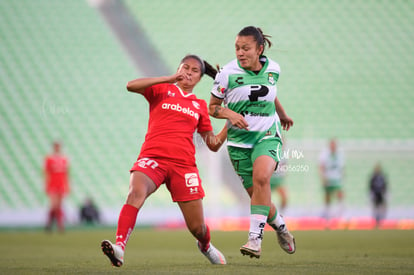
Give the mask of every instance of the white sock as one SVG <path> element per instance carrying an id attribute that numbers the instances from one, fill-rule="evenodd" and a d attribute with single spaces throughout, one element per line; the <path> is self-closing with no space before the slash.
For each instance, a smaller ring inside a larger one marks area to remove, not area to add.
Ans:
<path id="1" fill-rule="evenodd" d="M 250 224 L 249 237 L 254 238 L 263 239 L 264 229 L 266 223 L 267 217 L 268 216 L 256 214 L 251 214 L 250 217 Z"/>
<path id="2" fill-rule="evenodd" d="M 276 216 L 276 217 L 273 221 L 269 222 L 269 224 L 273 229 L 277 230 L 281 230 L 283 231 L 286 227 L 285 222 L 282 216 L 278 210 Z"/>

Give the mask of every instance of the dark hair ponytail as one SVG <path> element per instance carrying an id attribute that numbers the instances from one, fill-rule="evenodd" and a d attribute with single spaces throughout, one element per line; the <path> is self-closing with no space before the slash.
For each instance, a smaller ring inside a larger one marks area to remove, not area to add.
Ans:
<path id="1" fill-rule="evenodd" d="M 209 76 L 214 79 L 215 79 L 216 76 L 219 71 L 219 67 L 217 64 L 215 69 L 211 64 L 210 64 L 206 61 L 204 59 L 205 73 L 205 74 Z"/>
<path id="2" fill-rule="evenodd" d="M 263 52 L 260 54 L 263 54 L 265 49 L 266 49 L 266 45 L 269 49 L 272 45 L 272 43 L 269 38 L 271 38 L 271 36 L 269 35 L 265 35 L 261 29 L 262 28 L 251 26 L 250 26 L 243 28 L 238 34 L 238 36 L 253 36 L 255 41 L 257 42 L 257 46 L 263 45 Z"/>

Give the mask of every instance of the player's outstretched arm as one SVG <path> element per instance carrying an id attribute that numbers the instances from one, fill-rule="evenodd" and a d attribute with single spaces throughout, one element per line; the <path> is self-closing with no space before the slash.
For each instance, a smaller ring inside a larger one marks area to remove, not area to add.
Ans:
<path id="1" fill-rule="evenodd" d="M 204 132 L 200 133 L 201 136 L 205 142 L 208 148 L 212 151 L 217 152 L 227 138 L 227 126 L 225 125 L 221 131 L 216 135 L 214 135 L 213 131 Z"/>
<path id="2" fill-rule="evenodd" d="M 132 80 L 128 82 L 126 87 L 128 91 L 136 93 L 143 94 L 146 88 L 147 88 L 153 85 L 163 83 L 167 83 L 169 78 L 167 77 L 154 77 L 152 78 L 140 78 Z"/>
<path id="3" fill-rule="evenodd" d="M 166 83 L 174 83 L 189 77 L 190 76 L 186 75 L 182 68 L 183 68 L 182 63 L 181 65 L 175 74 L 168 76 L 153 77 L 147 78 L 140 78 L 129 81 L 126 86 L 127 90 L 131 92 L 142 94 L 144 93 L 145 89 L 149 87 L 157 84 Z"/>

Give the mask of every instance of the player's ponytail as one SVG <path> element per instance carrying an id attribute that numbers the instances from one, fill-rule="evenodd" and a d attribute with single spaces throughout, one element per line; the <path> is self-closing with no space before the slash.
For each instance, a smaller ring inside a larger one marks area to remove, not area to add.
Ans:
<path id="1" fill-rule="evenodd" d="M 272 42 L 270 40 L 271 36 L 269 35 L 263 34 L 263 30 L 262 32 L 261 28 L 257 27 L 257 29 L 260 33 L 261 34 L 264 47 L 265 50 L 267 44 L 267 48 L 271 48 L 272 44 Z"/>
<path id="2" fill-rule="evenodd" d="M 215 69 L 211 64 L 210 64 L 206 61 L 204 59 L 205 73 L 205 74 L 209 76 L 214 79 L 215 79 L 216 76 L 219 71 L 219 67 L 217 64 Z"/>

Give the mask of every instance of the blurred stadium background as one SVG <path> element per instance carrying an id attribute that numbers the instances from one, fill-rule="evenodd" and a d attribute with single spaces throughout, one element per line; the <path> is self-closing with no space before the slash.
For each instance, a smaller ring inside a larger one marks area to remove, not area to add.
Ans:
<path id="1" fill-rule="evenodd" d="M 336 137 L 346 156 L 346 173 L 345 186 L 346 218 L 371 216 L 368 194 L 368 179 L 375 164 L 380 161 L 386 171 L 390 185 L 388 219 L 414 219 L 414 168 L 413 78 L 414 72 L 414 2 L 406 0 L 388 1 L 335 1 L 331 0 L 247 1 L 235 0 L 205 1 L 63 0 L 0 0 L 0 226 L 41 226 L 46 219 L 47 200 L 43 191 L 42 166 L 44 157 L 51 149 L 52 140 L 62 140 L 64 151 L 71 160 L 71 193 L 65 203 L 69 222 L 76 224 L 78 208 L 86 197 L 92 197 L 101 211 L 104 224 L 114 225 L 128 190 L 129 170 L 137 156 L 146 131 L 148 115 L 148 103 L 139 96 L 125 92 L 125 83 L 133 78 L 173 73 L 182 57 L 189 53 L 196 53 L 211 63 L 223 65 L 234 58 L 234 37 L 240 29 L 248 25 L 260 26 L 266 34 L 272 35 L 273 47 L 266 52 L 268 56 L 280 63 L 282 71 L 279 81 L 279 98 L 296 125 L 286 134 L 291 166 L 305 167 L 303 171 L 291 171 L 285 179 L 290 201 L 285 215 L 289 217 L 318 217 L 322 210 L 322 191 L 318 176 L 318 155 L 331 137 Z M 249 213 L 247 199 L 229 163 L 225 149 L 211 154 L 196 136 L 197 159 L 206 192 L 205 207 L 206 216 L 211 219 L 244 217 Z M 164 186 L 148 200 L 138 217 L 142 224 L 158 224 L 182 219 Z M 195 91 L 199 97 L 209 100 L 212 80 L 205 77 Z M 216 131 L 221 129 L 224 122 L 212 119 Z"/>

